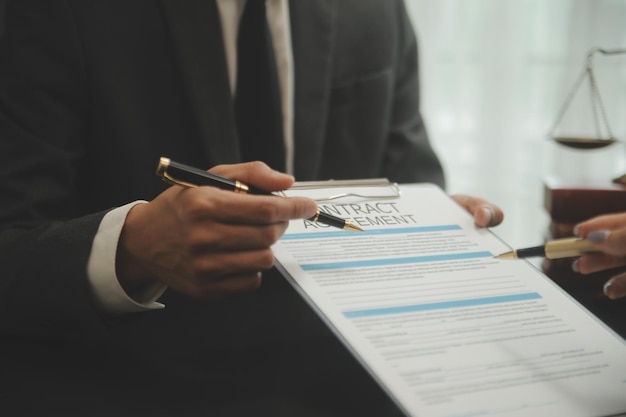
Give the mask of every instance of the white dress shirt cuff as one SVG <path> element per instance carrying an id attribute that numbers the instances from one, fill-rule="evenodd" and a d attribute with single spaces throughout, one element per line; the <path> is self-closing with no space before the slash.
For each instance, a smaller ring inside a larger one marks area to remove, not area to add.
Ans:
<path id="1" fill-rule="evenodd" d="M 111 313 L 118 313 L 137 312 L 164 308 L 163 304 L 157 302 L 168 286 L 157 282 L 152 286 L 145 288 L 140 292 L 133 294 L 133 299 L 126 293 L 120 284 L 116 274 L 115 265 L 115 260 L 119 238 L 127 215 L 135 205 L 145 203 L 145 201 L 135 201 L 124 206 L 116 208 L 107 213 L 103 218 L 94 239 L 87 266 L 87 275 L 97 303 L 104 312 Z"/>

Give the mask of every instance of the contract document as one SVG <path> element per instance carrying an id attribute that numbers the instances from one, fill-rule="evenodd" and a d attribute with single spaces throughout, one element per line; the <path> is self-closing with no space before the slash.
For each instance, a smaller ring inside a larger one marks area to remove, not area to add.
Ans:
<path id="1" fill-rule="evenodd" d="M 408 416 L 441 417 L 504 416 L 596 417 L 626 414 L 626 343 L 542 273 L 525 260 L 497 260 L 492 257 L 511 249 L 489 230 L 475 227 L 472 217 L 439 188 L 429 184 L 401 185 L 399 196 L 384 196 L 384 187 L 372 194 L 359 190 L 337 188 L 287 192 L 331 201 L 318 203 L 321 210 L 349 220 L 362 228 L 363 232 L 343 231 L 305 220 L 292 221 L 286 233 L 273 248 L 279 269 Z"/>

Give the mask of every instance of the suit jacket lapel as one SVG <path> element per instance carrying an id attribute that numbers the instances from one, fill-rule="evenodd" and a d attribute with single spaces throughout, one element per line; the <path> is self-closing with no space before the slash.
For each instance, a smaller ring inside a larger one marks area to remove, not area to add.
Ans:
<path id="1" fill-rule="evenodd" d="M 319 172 L 321 155 L 323 150 L 324 128 L 326 124 L 331 81 L 332 45 L 334 34 L 334 0 L 291 0 L 289 4 L 294 60 L 294 82 L 295 86 L 294 103 L 294 134 L 295 148 L 294 167 L 295 175 L 298 180 L 306 180 L 317 178 Z"/>
<path id="2" fill-rule="evenodd" d="M 161 0 L 170 29 L 174 46 L 181 69 L 181 76 L 185 85 L 195 119 L 211 165 L 221 163 L 233 163 L 239 161 L 239 151 L 236 135 L 231 96 L 221 28 L 217 7 L 214 0 Z"/>

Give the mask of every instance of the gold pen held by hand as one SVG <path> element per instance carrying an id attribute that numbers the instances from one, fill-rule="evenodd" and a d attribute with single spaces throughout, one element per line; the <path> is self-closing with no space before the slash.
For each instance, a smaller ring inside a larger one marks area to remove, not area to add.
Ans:
<path id="1" fill-rule="evenodd" d="M 555 259 L 579 256 L 585 253 L 598 251 L 590 241 L 579 238 L 567 238 L 548 241 L 545 245 L 514 250 L 495 256 L 495 258 L 502 259 L 518 259 L 532 257 L 545 257 L 549 259 Z"/>
<path id="2" fill-rule="evenodd" d="M 165 181 L 171 184 L 187 187 L 210 186 L 238 193 L 260 195 L 275 195 L 275 194 L 255 187 L 244 184 L 238 181 L 183 164 L 172 160 L 166 157 L 161 157 L 156 172 Z M 315 216 L 308 220 L 351 231 L 362 231 L 361 228 L 347 220 L 322 212 L 318 210 Z"/>

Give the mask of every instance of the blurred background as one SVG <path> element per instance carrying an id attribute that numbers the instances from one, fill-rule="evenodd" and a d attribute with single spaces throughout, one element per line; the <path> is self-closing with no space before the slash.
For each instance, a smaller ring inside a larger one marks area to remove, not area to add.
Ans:
<path id="1" fill-rule="evenodd" d="M 558 145 L 548 139 L 562 108 L 583 70 L 588 52 L 593 48 L 612 50 L 626 50 L 626 0 L 405 0 L 417 34 L 419 43 L 422 110 L 433 145 L 443 162 L 447 175 L 447 190 L 452 193 L 463 193 L 481 196 L 501 206 L 506 212 L 505 222 L 493 231 L 513 247 L 539 244 L 543 240 L 549 219 L 543 208 L 543 182 L 549 176 L 573 180 L 588 179 L 605 183 L 626 171 L 626 64 L 626 54 L 594 55 L 592 62 L 598 89 L 612 135 L 621 141 L 602 149 L 580 151 Z M 588 79 L 583 81 L 554 133 L 569 136 L 597 136 Z M 4 5 L 6 0 L 0 0 L 0 33 Z M 605 122 L 601 119 L 602 134 L 606 135 Z"/>
<path id="2" fill-rule="evenodd" d="M 506 212 L 505 222 L 493 231 L 512 246 L 529 246 L 541 243 L 549 219 L 543 209 L 543 181 L 548 176 L 606 181 L 626 171 L 626 149 L 622 142 L 600 149 L 580 151 L 558 145 L 547 139 L 562 107 L 584 68 L 587 54 L 594 47 L 626 50 L 626 0 L 406 0 L 419 41 L 422 110 L 432 142 L 446 167 L 448 191 L 482 196 L 500 205 Z M 626 141 L 626 54 L 596 55 L 592 59 L 594 73 L 613 137 Z M 596 136 L 589 82 L 584 80 L 554 134 L 576 136 Z"/>

